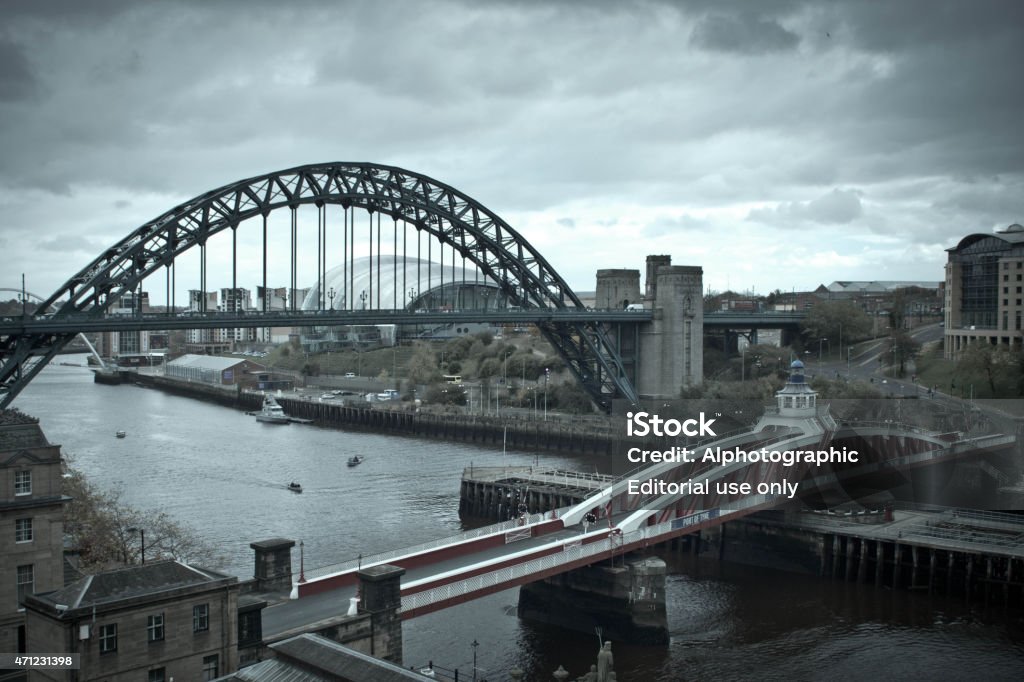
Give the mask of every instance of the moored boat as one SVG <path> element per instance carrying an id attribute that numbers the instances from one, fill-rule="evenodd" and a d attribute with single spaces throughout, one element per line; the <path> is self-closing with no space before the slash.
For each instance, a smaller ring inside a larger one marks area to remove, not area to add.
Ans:
<path id="1" fill-rule="evenodd" d="M 290 420 L 282 408 L 271 395 L 265 395 L 263 405 L 261 411 L 254 413 L 257 420 L 265 423 L 282 424 L 287 424 Z"/>

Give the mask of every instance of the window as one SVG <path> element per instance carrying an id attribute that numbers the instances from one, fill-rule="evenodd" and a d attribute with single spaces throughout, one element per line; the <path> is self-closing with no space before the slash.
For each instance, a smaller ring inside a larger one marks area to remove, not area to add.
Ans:
<path id="1" fill-rule="evenodd" d="M 147 638 L 149 642 L 154 642 L 164 640 L 164 613 L 148 616 L 147 633 Z"/>
<path id="2" fill-rule="evenodd" d="M 117 623 L 101 625 L 99 629 L 99 649 L 101 654 L 111 653 L 117 651 Z"/>
<path id="3" fill-rule="evenodd" d="M 202 679 L 207 681 L 212 680 L 219 676 L 219 660 L 218 655 L 214 654 L 203 658 L 203 675 Z"/>
<path id="4" fill-rule="evenodd" d="M 19 607 L 23 602 L 25 597 L 34 592 L 34 566 L 31 564 L 18 566 L 16 570 L 17 596 Z"/>
<path id="5" fill-rule="evenodd" d="M 1003 281 L 1006 282 L 1008 281 L 1008 276 L 1009 275 L 1005 274 L 1003 276 Z"/>
<path id="6" fill-rule="evenodd" d="M 209 629 L 209 604 L 201 604 L 193 606 L 193 629 L 194 633 L 205 631 Z"/>
<path id="7" fill-rule="evenodd" d="M 32 518 L 24 518 L 15 520 L 15 543 L 22 543 L 31 542 L 33 539 L 33 529 Z"/>
<path id="8" fill-rule="evenodd" d="M 166 680 L 165 668 L 161 668 L 153 669 L 148 671 L 148 682 L 165 682 Z"/>
<path id="9" fill-rule="evenodd" d="M 31 470 L 15 471 L 14 486 L 15 496 L 31 494 L 32 490 Z"/>

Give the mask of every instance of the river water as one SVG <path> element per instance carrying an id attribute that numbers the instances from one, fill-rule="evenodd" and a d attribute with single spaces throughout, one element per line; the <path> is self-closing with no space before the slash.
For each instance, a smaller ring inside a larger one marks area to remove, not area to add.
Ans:
<path id="1" fill-rule="evenodd" d="M 293 425 L 269 426 L 233 410 L 140 387 L 97 385 L 86 368 L 55 365 L 46 368 L 17 399 L 14 406 L 38 418 L 45 433 L 98 486 L 121 489 L 125 501 L 137 507 L 162 511 L 193 529 L 225 556 L 224 570 L 245 579 L 253 574 L 250 542 L 279 536 L 304 541 L 307 568 L 449 535 L 463 529 L 458 514 L 459 482 L 463 467 L 531 464 L 534 453 L 484 450 L 474 446 Z M 1024 614 L 915 593 L 888 590 L 687 557 L 664 556 L 671 566 L 667 595 L 671 643 L 665 647 L 634 647 L 613 643 L 619 681 L 656 680 L 1024 680 Z M 518 590 L 511 590 L 404 623 L 405 665 L 418 667 L 430 660 L 446 668 L 461 668 L 460 679 L 470 680 L 475 640 L 479 679 L 504 680 L 513 664 L 525 670 L 527 681 L 548 681 L 559 664 L 581 676 L 596 658 L 597 636 L 574 633 L 520 621 L 515 614 Z M 584 457 L 540 455 L 543 464 L 593 470 L 596 463 Z M 348 470 L 343 461 L 354 453 L 367 456 L 362 466 Z M 304 493 L 296 496 L 284 487 L 292 480 L 302 483 Z M 62 356 L 61 361 L 84 363 L 84 358 Z M 113 437 L 118 429 L 128 432 L 124 440 Z"/>

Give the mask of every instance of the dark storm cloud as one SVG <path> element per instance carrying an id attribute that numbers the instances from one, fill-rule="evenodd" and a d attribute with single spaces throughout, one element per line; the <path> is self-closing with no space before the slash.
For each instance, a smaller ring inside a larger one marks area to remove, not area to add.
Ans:
<path id="1" fill-rule="evenodd" d="M 36 91 L 36 80 L 31 71 L 29 64 L 22 51 L 18 46 L 0 37 L 0 102 L 22 100 L 31 96 Z"/>
<path id="2" fill-rule="evenodd" d="M 518 214 L 517 229 L 572 220 L 575 240 L 596 238 L 605 223 L 633 228 L 638 236 L 620 251 L 688 229 L 727 235 L 732 224 L 748 230 L 815 226 L 843 237 L 893 235 L 917 245 L 954 238 L 963 227 L 1004 225 L 1022 220 L 1024 137 L 1017 132 L 1024 99 L 1016 65 L 1024 62 L 1021 7 L 1019 2 L 802 2 L 794 0 L 574 2 L 436 0 L 279 3 L 273 0 L 130 2 L 4 2 L 0 33 L 0 202 L 24 223 L 47 236 L 104 229 L 104 245 L 179 201 L 245 177 L 317 161 L 370 161 L 406 167 L 452 185 L 501 215 Z M 698 216 L 701 224 L 659 216 Z"/>
<path id="3" fill-rule="evenodd" d="M 751 55 L 793 49 L 799 42 L 799 37 L 774 21 L 756 16 L 749 10 L 732 15 L 715 13 L 704 17 L 698 22 L 691 35 L 691 39 L 694 45 L 700 48 L 717 51 L 738 53 Z"/>

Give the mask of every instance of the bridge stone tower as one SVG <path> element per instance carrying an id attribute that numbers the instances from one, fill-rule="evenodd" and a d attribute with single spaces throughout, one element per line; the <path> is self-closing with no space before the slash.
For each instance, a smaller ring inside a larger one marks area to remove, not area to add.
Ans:
<path id="1" fill-rule="evenodd" d="M 647 302 L 653 311 L 653 321 L 640 329 L 640 361 L 637 373 L 637 391 L 643 397 L 666 398 L 677 397 L 683 387 L 701 383 L 703 372 L 703 295 L 702 268 L 698 266 L 674 266 L 664 262 L 669 257 L 655 256 L 648 259 L 648 269 L 655 265 L 653 285 L 648 281 L 648 289 L 654 293 L 653 301 Z"/>
<path id="2" fill-rule="evenodd" d="M 652 301 L 656 297 L 657 281 L 657 272 L 659 267 L 671 265 L 671 255 L 648 255 L 646 261 L 645 300 Z"/>
<path id="3" fill-rule="evenodd" d="M 603 269 L 597 271 L 597 284 L 594 307 L 600 309 L 624 309 L 627 305 L 641 302 L 640 281 L 640 274 L 638 270 L 628 269 Z"/>

